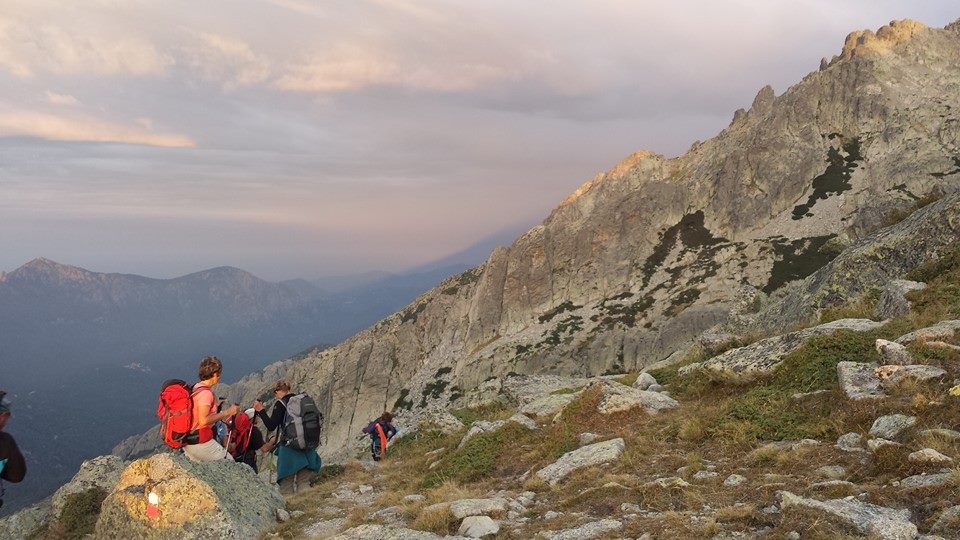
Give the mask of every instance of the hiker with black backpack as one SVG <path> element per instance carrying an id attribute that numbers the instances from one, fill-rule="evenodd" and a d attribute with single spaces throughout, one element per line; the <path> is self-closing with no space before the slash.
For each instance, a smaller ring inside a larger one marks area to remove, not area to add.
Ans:
<path id="1" fill-rule="evenodd" d="M 362 431 L 370 436 L 371 440 L 371 452 L 374 461 L 379 461 L 386 452 L 388 441 L 396 435 L 398 430 L 392 423 L 393 415 L 389 412 L 384 412 L 379 419 L 369 423 Z"/>
<path id="2" fill-rule="evenodd" d="M 319 446 L 320 431 L 322 426 L 322 416 L 312 398 L 305 394 L 293 394 L 288 382 L 281 380 L 274 385 L 274 394 L 276 400 L 272 413 L 268 415 L 262 402 L 258 399 L 254 403 L 254 408 L 258 417 L 262 420 L 268 432 L 279 430 L 278 443 L 275 451 L 277 456 L 277 479 L 282 494 L 291 494 L 309 485 L 311 473 L 320 470 L 321 460 L 315 449 Z"/>

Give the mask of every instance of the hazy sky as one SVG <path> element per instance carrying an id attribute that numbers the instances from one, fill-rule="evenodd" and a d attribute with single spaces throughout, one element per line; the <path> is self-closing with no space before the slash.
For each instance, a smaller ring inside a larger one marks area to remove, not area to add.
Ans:
<path id="1" fill-rule="evenodd" d="M 779 93 L 840 50 L 845 34 L 907 16 L 938 27 L 960 17 L 956 1 L 828 0 L 521 1 L 309 0 L 86 0 L 82 1 L 0 0 L 0 270 L 9 270 L 38 255 L 103 271 L 123 271 L 165 277 L 218 265 L 236 265 L 268 278 L 308 277 L 376 269 L 397 270 L 446 255 L 505 228 L 538 222 L 576 186 L 639 148 L 674 155 L 727 126 L 735 108 L 748 106 L 759 88 L 769 82 Z"/>

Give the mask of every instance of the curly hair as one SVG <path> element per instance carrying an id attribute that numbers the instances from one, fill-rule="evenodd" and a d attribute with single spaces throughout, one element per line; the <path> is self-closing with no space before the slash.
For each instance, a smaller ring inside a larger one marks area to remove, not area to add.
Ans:
<path id="1" fill-rule="evenodd" d="M 207 356 L 202 359 L 200 363 L 198 372 L 199 374 L 199 380 L 203 381 L 209 379 L 222 372 L 222 364 L 219 358 L 212 356 Z"/>

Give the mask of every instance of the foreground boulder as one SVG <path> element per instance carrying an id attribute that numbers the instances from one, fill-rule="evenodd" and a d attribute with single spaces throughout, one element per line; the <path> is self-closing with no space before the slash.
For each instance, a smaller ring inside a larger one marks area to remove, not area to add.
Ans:
<path id="1" fill-rule="evenodd" d="M 841 319 L 809 328 L 761 340 L 750 345 L 730 350 L 710 359 L 685 366 L 679 370 L 683 376 L 699 371 L 706 371 L 726 378 L 748 380 L 771 373 L 789 353 L 803 345 L 809 338 L 820 335 L 829 335 L 841 330 L 864 332 L 878 328 L 882 324 L 868 319 Z"/>
<path id="2" fill-rule="evenodd" d="M 69 482 L 62 486 L 47 500 L 19 511 L 10 516 L 0 520 L 0 538 L 7 540 L 16 540 L 36 537 L 38 532 L 45 527 L 49 534 L 68 536 L 83 533 L 72 528 L 72 524 L 60 523 L 65 510 L 72 515 L 77 512 L 70 509 L 71 500 L 80 501 L 86 497 L 96 497 L 111 491 L 116 484 L 124 465 L 123 460 L 116 456 L 109 455 L 94 458 L 83 462 L 75 476 Z M 90 516 L 89 527 L 97 516 Z"/>
<path id="3" fill-rule="evenodd" d="M 123 470 L 115 487 L 103 503 L 95 531 L 96 537 L 121 539 L 138 538 L 256 538 L 276 524 L 276 511 L 284 506 L 284 501 L 275 487 L 264 482 L 246 465 L 227 460 L 205 463 L 193 463 L 181 455 L 166 453 L 135 461 Z M 159 496 L 159 516 L 154 518 L 147 517 L 147 502 L 150 491 Z"/>
<path id="4" fill-rule="evenodd" d="M 781 509 L 785 512 L 801 510 L 812 513 L 817 516 L 838 522 L 855 530 L 859 533 L 878 540 L 913 540 L 918 534 L 917 527 L 910 520 L 910 510 L 892 509 L 862 502 L 854 499 L 838 499 L 823 501 L 801 497 L 789 492 L 779 492 L 781 503 Z"/>
<path id="5" fill-rule="evenodd" d="M 618 459 L 625 449 L 625 443 L 622 437 L 581 447 L 565 454 L 556 461 L 540 470 L 536 473 L 537 477 L 552 485 L 557 484 L 574 471 L 583 468 L 610 462 Z"/>

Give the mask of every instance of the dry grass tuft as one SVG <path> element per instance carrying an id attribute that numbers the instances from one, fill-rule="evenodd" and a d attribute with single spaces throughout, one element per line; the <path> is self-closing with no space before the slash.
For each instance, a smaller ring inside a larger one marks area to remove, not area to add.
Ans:
<path id="1" fill-rule="evenodd" d="M 416 530 L 427 531 L 442 535 L 446 535 L 453 532 L 457 522 L 447 505 L 440 505 L 438 506 L 429 506 L 421 510 L 411 526 Z"/>

